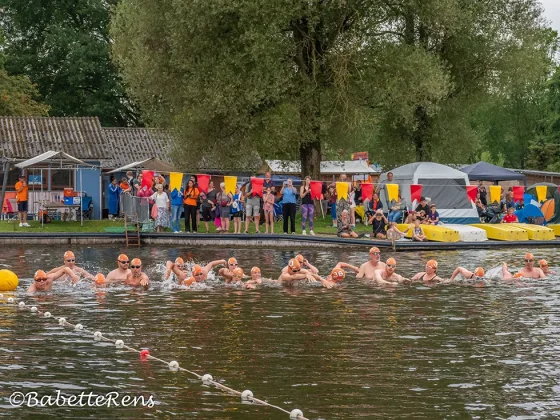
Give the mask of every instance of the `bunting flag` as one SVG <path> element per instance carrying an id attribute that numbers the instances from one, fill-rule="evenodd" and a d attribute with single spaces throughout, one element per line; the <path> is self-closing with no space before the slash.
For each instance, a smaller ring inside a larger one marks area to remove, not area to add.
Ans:
<path id="1" fill-rule="evenodd" d="M 399 188 L 398 184 L 386 184 L 386 187 L 388 198 L 389 203 L 394 200 L 396 201 L 398 198 L 399 192 Z"/>
<path id="2" fill-rule="evenodd" d="M 539 203 L 540 203 L 546 200 L 547 188 L 547 186 L 543 185 L 538 185 L 540 186 L 536 186 L 537 198 Z"/>
<path id="3" fill-rule="evenodd" d="M 374 190 L 374 184 L 372 183 L 362 183 L 362 201 L 367 199 L 371 201 L 372 199 L 373 194 Z"/>
<path id="4" fill-rule="evenodd" d="M 500 203 L 501 199 L 501 191 L 502 187 L 498 185 L 494 185 L 490 186 L 490 202 L 493 203 L 495 202 Z"/>
<path id="5" fill-rule="evenodd" d="M 197 177 L 197 184 L 199 191 L 206 193 L 208 192 L 209 184 L 211 177 L 210 175 L 202 174 L 197 174 L 196 179 Z"/>
<path id="6" fill-rule="evenodd" d="M 251 190 L 252 196 L 257 196 L 262 197 L 263 193 L 263 190 L 264 178 L 261 178 L 251 177 Z"/>
<path id="7" fill-rule="evenodd" d="M 468 185 L 467 187 L 466 185 L 468 199 L 473 202 L 475 202 L 478 191 L 478 187 L 475 185 Z"/>
<path id="8" fill-rule="evenodd" d="M 142 173 L 142 187 L 146 186 L 149 189 L 151 189 L 154 176 L 154 171 L 147 170 L 143 170 Z"/>
<path id="9" fill-rule="evenodd" d="M 322 189 L 322 181 L 311 181 L 310 183 L 311 197 L 313 199 L 321 199 Z"/>
<path id="10" fill-rule="evenodd" d="M 237 181 L 237 176 L 224 176 L 225 190 L 226 194 L 231 193 L 231 194 L 235 194 L 236 187 Z"/>
<path id="11" fill-rule="evenodd" d="M 172 191 L 176 188 L 179 192 L 181 190 L 183 177 L 183 173 L 174 172 L 170 172 L 170 177 L 169 190 Z"/>
<path id="12" fill-rule="evenodd" d="M 524 190 L 524 186 L 513 186 L 513 196 L 514 202 L 517 202 L 523 200 Z"/>
<path id="13" fill-rule="evenodd" d="M 410 190 L 411 202 L 417 201 L 418 203 L 421 199 L 422 193 L 422 185 L 420 184 L 411 184 L 410 186 Z"/>
<path id="14" fill-rule="evenodd" d="M 348 200 L 348 194 L 349 186 L 348 182 L 336 182 L 337 201 L 341 199 L 343 199 Z"/>

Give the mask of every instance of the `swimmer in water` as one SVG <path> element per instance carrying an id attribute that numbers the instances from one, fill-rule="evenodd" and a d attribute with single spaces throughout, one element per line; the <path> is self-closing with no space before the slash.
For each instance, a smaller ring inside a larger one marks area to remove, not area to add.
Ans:
<path id="1" fill-rule="evenodd" d="M 352 270 L 356 273 L 359 273 L 359 268 L 343 262 L 339 262 L 331 271 L 329 275 L 327 276 L 326 280 L 334 284 L 340 283 L 345 279 L 346 273 L 344 269 L 348 269 Z"/>
<path id="2" fill-rule="evenodd" d="M 443 281 L 437 274 L 438 264 L 436 260 L 429 260 L 426 264 L 424 272 L 417 273 L 411 280 L 413 282 L 422 282 L 428 285 Z"/>
<path id="3" fill-rule="evenodd" d="M 238 267 L 232 271 L 232 281 L 229 283 L 234 284 L 244 285 L 242 280 L 244 276 L 244 272 L 243 272 L 242 268 Z"/>
<path id="4" fill-rule="evenodd" d="M 94 285 L 97 287 L 104 287 L 107 285 L 105 276 L 101 273 L 97 273 L 94 279 Z"/>
<path id="5" fill-rule="evenodd" d="M 94 280 L 95 277 L 84 269 L 76 265 L 75 262 L 76 261 L 74 253 L 71 251 L 66 251 L 63 256 L 63 265 L 58 267 L 54 268 L 47 273 L 47 275 L 57 272 L 65 267 L 67 267 L 76 274 L 84 278 Z"/>
<path id="6" fill-rule="evenodd" d="M 360 266 L 359 271 L 356 276 L 356 278 L 374 279 L 376 270 L 380 270 L 385 268 L 385 264 L 380 259 L 380 251 L 377 247 L 373 247 L 369 250 L 370 260 Z"/>
<path id="7" fill-rule="evenodd" d="M 149 287 L 149 278 L 145 273 L 141 271 L 142 265 L 142 261 L 138 258 L 134 258 L 130 263 L 130 272 L 127 276 L 126 281 L 125 279 L 125 284 L 131 286 L 136 287 L 140 286 L 146 289 Z"/>
<path id="8" fill-rule="evenodd" d="M 185 285 L 184 282 L 194 276 L 194 267 L 200 267 L 202 271 L 202 276 L 198 275 L 202 278 L 196 279 L 197 283 L 198 282 L 206 280 L 210 271 L 215 267 L 219 265 L 226 265 L 226 260 L 219 260 L 213 261 L 204 266 L 197 265 L 193 266 L 193 271 L 192 276 L 189 276 L 186 265 L 181 257 L 178 257 L 175 262 L 167 261 L 167 268 L 166 272 L 164 276 L 164 280 L 169 279 L 172 271 L 177 278 L 179 284 Z"/>
<path id="9" fill-rule="evenodd" d="M 484 269 L 481 267 L 477 267 L 474 272 L 472 272 L 463 267 L 457 267 L 454 271 L 450 279 L 450 281 L 454 281 L 456 277 L 460 274 L 464 277 L 465 280 L 471 280 L 482 281 L 484 277 Z"/>
<path id="10" fill-rule="evenodd" d="M 308 260 L 304 258 L 302 254 L 298 254 L 295 258 L 300 264 L 301 269 L 305 272 L 309 271 L 310 272 L 314 274 L 318 274 L 319 270 L 314 266 L 310 264 Z M 290 267 L 286 266 L 282 269 L 282 273 L 284 273 L 288 272 L 289 268 Z"/>
<path id="11" fill-rule="evenodd" d="M 63 268 L 55 272 L 50 274 L 46 273 L 42 270 L 38 270 L 34 275 L 34 281 L 32 285 L 28 288 L 27 293 L 33 293 L 39 291 L 48 291 L 52 290 L 54 280 L 59 279 L 64 276 L 73 277 L 78 279 L 77 275 L 71 270 L 67 267 L 63 267 Z"/>
<path id="12" fill-rule="evenodd" d="M 557 274 L 556 273 L 550 270 L 548 264 L 546 260 L 542 259 L 538 262 L 539 267 L 543 272 L 546 276 L 553 275 Z"/>
<path id="13" fill-rule="evenodd" d="M 106 278 L 106 282 L 109 283 L 125 282 L 129 274 L 131 274 L 131 270 L 129 268 L 129 264 L 130 262 L 128 257 L 124 254 L 120 254 L 117 261 L 118 263 L 118 268 L 112 271 L 108 274 Z"/>
<path id="14" fill-rule="evenodd" d="M 402 283 L 409 280 L 406 278 L 395 273 L 396 265 L 396 260 L 393 258 L 389 258 L 386 262 L 385 267 L 381 269 L 376 270 L 375 273 L 374 279 L 377 283 L 382 284 L 389 284 Z"/>
<path id="15" fill-rule="evenodd" d="M 509 280 L 516 279 L 521 277 L 535 279 L 542 279 L 547 277 L 541 268 L 534 267 L 534 263 L 535 259 L 532 253 L 527 253 L 524 259 L 525 265 L 522 269 L 512 276 L 509 271 L 506 262 L 502 263 L 502 270 L 503 280 Z"/>
<path id="16" fill-rule="evenodd" d="M 230 283 L 233 279 L 233 270 L 235 270 L 239 265 L 237 261 L 234 257 L 230 257 L 227 262 L 227 267 L 223 268 L 218 271 L 218 274 L 223 277 L 226 283 Z M 225 265 L 226 261 L 224 260 L 219 261 Z"/>
<path id="17" fill-rule="evenodd" d="M 288 266 L 288 271 L 281 273 L 281 274 L 278 280 L 282 285 L 286 285 L 291 286 L 296 281 L 304 280 L 317 281 L 322 283 L 324 287 L 331 288 L 333 285 L 329 282 L 318 275 L 304 269 L 301 269 L 301 264 L 294 258 L 289 261 Z"/>
<path id="18" fill-rule="evenodd" d="M 256 266 L 251 269 L 250 275 L 251 273 L 251 279 L 245 282 L 245 287 L 248 289 L 255 289 L 257 285 L 261 285 L 262 283 L 262 276 L 260 268 Z"/>
<path id="19" fill-rule="evenodd" d="M 188 277 L 188 278 L 183 280 L 180 284 L 184 286 L 190 286 L 195 283 L 199 283 L 204 281 L 206 279 L 207 275 L 205 272 L 203 267 L 199 265 L 194 265 L 192 271 L 192 276 Z"/>

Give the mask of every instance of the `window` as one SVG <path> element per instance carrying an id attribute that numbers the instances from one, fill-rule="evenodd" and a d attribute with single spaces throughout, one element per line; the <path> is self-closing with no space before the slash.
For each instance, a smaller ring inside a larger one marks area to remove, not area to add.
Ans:
<path id="1" fill-rule="evenodd" d="M 61 189 L 73 186 L 73 170 L 63 169 L 65 170 L 51 169 L 51 190 Z"/>
<path id="2" fill-rule="evenodd" d="M 21 169 L 13 167 L 12 169 L 11 167 L 8 174 L 7 189 L 12 189 L 16 186 L 15 185 L 19 180 L 19 176 L 21 173 Z M 4 174 L 2 165 L 0 165 L 0 188 L 3 182 Z"/>

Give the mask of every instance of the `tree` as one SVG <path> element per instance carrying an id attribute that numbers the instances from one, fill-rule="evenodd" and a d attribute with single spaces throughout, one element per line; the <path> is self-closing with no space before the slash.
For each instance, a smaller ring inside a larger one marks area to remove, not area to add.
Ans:
<path id="1" fill-rule="evenodd" d="M 0 67 L 0 116 L 42 116 L 47 115 L 48 110 L 48 106 L 38 102 L 38 93 L 36 88 L 26 76 L 9 76 L 5 70 Z"/>
<path id="2" fill-rule="evenodd" d="M 4 31 L 6 39 L 4 51 L 6 59 L 6 69 L 10 75 L 26 76 L 35 84 L 45 103 L 49 105 L 53 116 L 97 116 L 104 125 L 130 125 L 138 122 L 138 115 L 127 96 L 116 67 L 110 57 L 108 29 L 110 14 L 110 6 L 116 4 L 116 0 L 77 0 L 73 1 L 59 0 L 44 1 L 40 0 L 0 0 L 0 9 L 2 13 L 0 28 Z"/>

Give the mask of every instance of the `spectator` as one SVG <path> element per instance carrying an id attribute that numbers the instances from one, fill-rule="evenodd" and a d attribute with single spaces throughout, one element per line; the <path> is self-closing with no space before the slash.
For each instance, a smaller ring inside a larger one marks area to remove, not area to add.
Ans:
<path id="1" fill-rule="evenodd" d="M 384 215 L 382 210 L 377 210 L 375 214 L 369 219 L 368 223 L 372 225 L 372 238 L 386 239 L 386 232 L 388 221 Z"/>
<path id="2" fill-rule="evenodd" d="M 397 226 L 397 224 L 398 223 L 389 221 L 387 232 L 387 239 L 393 240 L 397 241 L 403 239 L 411 228 L 409 226 L 408 229 L 403 232 L 400 231 Z"/>
<path id="3" fill-rule="evenodd" d="M 350 182 L 347 181 L 347 177 L 344 173 L 340 175 L 340 182 L 346 182 L 348 185 L 348 194 L 347 199 L 342 198 L 338 198 L 337 205 L 336 203 L 337 224 L 340 219 L 341 212 L 348 209 L 350 215 L 351 223 L 355 226 L 355 208 L 354 195 L 353 188 Z"/>
<path id="4" fill-rule="evenodd" d="M 419 210 L 421 211 L 417 212 L 417 217 L 420 221 L 421 224 L 430 224 L 429 218 L 428 217 L 424 210 Z"/>
<path id="5" fill-rule="evenodd" d="M 424 212 L 424 214 L 428 214 L 430 209 L 427 203 L 427 201 L 425 197 L 421 197 L 420 203 L 417 206 L 415 210 L 417 214 L 418 213 L 423 210 Z"/>
<path id="6" fill-rule="evenodd" d="M 180 224 L 181 216 L 183 209 L 183 192 L 181 191 L 181 187 L 178 188 L 180 189 L 174 188 L 170 195 L 171 195 L 171 229 L 173 233 L 181 233 L 180 228 Z"/>
<path id="7" fill-rule="evenodd" d="M 481 203 L 485 206 L 488 206 L 487 194 L 487 190 L 482 180 L 480 182 L 479 180 L 478 192 L 480 195 L 480 199 Z"/>
<path id="8" fill-rule="evenodd" d="M 388 217 L 389 222 L 397 222 L 402 221 L 403 216 L 404 212 L 406 209 L 406 205 L 403 201 L 401 196 L 399 195 L 397 199 L 392 201 Z"/>
<path id="9" fill-rule="evenodd" d="M 206 233 L 209 233 L 209 223 L 213 218 L 213 214 L 215 210 L 215 205 L 214 201 L 210 200 L 209 193 L 199 192 L 199 197 L 201 205 L 200 204 L 201 210 L 201 216 L 206 228 Z M 214 199 L 215 197 L 215 191 L 214 193 Z"/>
<path id="10" fill-rule="evenodd" d="M 501 205 L 502 211 L 503 213 L 507 213 L 508 209 L 511 208 L 515 208 L 515 204 L 513 198 L 513 193 L 508 191 L 505 195 L 504 200 L 501 201 Z"/>
<path id="11" fill-rule="evenodd" d="M 354 198 L 356 205 L 361 205 L 363 204 L 362 195 L 362 181 L 360 180 L 358 180 L 356 184 L 355 193 Z"/>
<path id="12" fill-rule="evenodd" d="M 137 177 L 137 179 L 133 183 L 134 195 L 138 196 L 138 192 L 142 187 L 142 183 L 143 175 L 141 172 Z"/>
<path id="13" fill-rule="evenodd" d="M 242 205 L 243 194 L 240 189 L 239 185 L 237 185 L 235 193 L 233 196 L 232 205 L 231 203 L 232 211 L 232 216 L 234 224 L 234 234 L 241 234 L 241 219 L 243 212 L 243 203 Z"/>
<path id="14" fill-rule="evenodd" d="M 355 232 L 353 230 L 350 219 L 348 210 L 342 210 L 341 217 L 338 223 L 337 228 L 338 232 L 338 236 L 342 238 L 357 238 L 358 234 Z"/>
<path id="15" fill-rule="evenodd" d="M 314 225 L 314 202 L 311 195 L 311 179 L 308 175 L 304 180 L 304 182 L 300 188 L 301 205 L 302 219 L 302 234 L 306 236 L 306 222 L 309 222 L 310 235 L 315 236 L 313 229 Z"/>
<path id="16" fill-rule="evenodd" d="M 414 222 L 412 229 L 412 240 L 415 241 L 425 241 L 427 238 L 421 226 L 420 221 L 419 219 L 415 219 Z"/>
<path id="17" fill-rule="evenodd" d="M 364 202 L 364 206 L 366 210 L 366 225 L 368 224 L 368 220 L 374 215 L 377 210 L 383 210 L 383 206 L 381 200 L 379 200 L 379 197 L 377 193 L 373 193 L 372 198 L 372 200 L 365 200 Z"/>
<path id="18" fill-rule="evenodd" d="M 133 172 L 131 171 L 127 171 L 126 174 L 126 180 L 130 188 L 130 191 L 128 191 L 131 195 L 135 195 L 137 190 L 137 187 L 136 189 L 135 185 L 138 181 L 134 176 Z"/>
<path id="19" fill-rule="evenodd" d="M 156 184 L 156 192 L 150 197 L 154 202 L 154 204 L 157 208 L 157 215 L 155 223 L 157 232 L 160 232 L 164 229 L 170 227 L 170 220 L 169 211 L 170 203 L 168 195 L 163 191 L 163 184 Z"/>
<path id="20" fill-rule="evenodd" d="M 245 217 L 246 215 L 245 224 L 245 234 L 248 234 L 249 225 L 251 221 L 254 221 L 256 234 L 260 233 L 259 229 L 260 215 L 260 203 L 261 199 L 257 194 L 253 194 L 251 181 L 246 186 L 246 192 L 241 197 L 241 202 L 244 197 L 245 201 Z"/>
<path id="21" fill-rule="evenodd" d="M 115 177 L 111 177 L 110 183 L 108 187 L 108 211 L 110 220 L 119 216 L 119 203 L 120 195 L 122 190 L 117 183 L 117 179 Z"/>
<path id="22" fill-rule="evenodd" d="M 275 189 L 274 181 L 272 180 L 270 171 L 265 172 L 265 176 L 263 184 L 263 190 L 265 190 L 268 188 L 272 189 L 271 190 Z"/>
<path id="23" fill-rule="evenodd" d="M 18 211 L 19 227 L 31 227 L 27 222 L 28 204 L 28 186 L 24 175 L 19 176 L 19 181 L 15 184 L 17 207 L 18 205 Z M 117 201 L 118 204 L 118 198 Z"/>
<path id="24" fill-rule="evenodd" d="M 297 191 L 295 187 L 293 187 L 292 180 L 293 179 L 289 178 L 284 182 L 280 193 L 283 197 L 282 200 L 283 222 L 283 226 L 284 234 L 288 234 L 288 218 L 290 218 L 290 226 L 292 235 L 295 235 L 295 226 L 296 204 L 296 197 Z"/>
<path id="25" fill-rule="evenodd" d="M 272 195 L 271 187 L 266 187 L 265 192 L 263 195 L 263 207 L 265 219 L 265 234 L 269 234 L 269 225 L 270 227 L 270 233 L 274 235 L 274 207 L 275 199 L 273 193 Z"/>
<path id="26" fill-rule="evenodd" d="M 119 186 L 121 189 L 122 194 L 123 193 L 131 193 L 132 189 L 131 185 L 128 182 L 128 181 L 127 177 L 122 177 Z"/>
<path id="27" fill-rule="evenodd" d="M 380 196 L 381 196 L 381 191 L 384 191 L 385 199 L 388 204 L 389 200 L 388 193 L 386 188 L 386 184 L 393 184 L 395 183 L 393 179 L 393 173 L 388 171 L 387 175 L 387 179 L 379 183 L 377 187 L 375 192 Z M 400 192 L 400 187 L 399 190 Z"/>
<path id="28" fill-rule="evenodd" d="M 521 199 L 520 200 L 516 202 L 516 206 L 515 209 L 518 210 L 522 210 L 524 207 L 524 200 L 523 198 Z"/>
<path id="29" fill-rule="evenodd" d="M 406 219 L 405 222 L 405 223 L 410 225 L 415 224 L 413 223 L 417 220 L 421 221 L 417 218 L 417 214 L 416 212 L 411 210 L 408 214 Z"/>
<path id="30" fill-rule="evenodd" d="M 518 223 L 518 219 L 516 215 L 514 213 L 514 209 L 513 207 L 509 207 L 507 210 L 507 214 L 505 214 L 501 222 L 502 223 Z"/>
<path id="31" fill-rule="evenodd" d="M 217 193 L 217 201 L 220 207 L 221 231 L 226 233 L 229 232 L 230 218 L 230 211 L 233 200 L 233 197 L 231 193 L 226 193 L 225 188 L 225 184 L 223 181 L 220 185 L 221 191 Z"/>
<path id="32" fill-rule="evenodd" d="M 337 195 L 336 188 L 335 184 L 330 184 L 327 189 L 327 203 L 331 213 L 332 223 L 331 227 L 336 227 L 337 225 L 337 218 L 336 209 Z"/>
<path id="33" fill-rule="evenodd" d="M 199 197 L 199 191 L 191 177 L 187 183 L 184 192 L 184 197 L 183 202 L 184 204 L 185 232 L 190 233 L 192 227 L 192 233 L 197 233 L 197 212 L 198 208 L 197 201 Z"/>
<path id="34" fill-rule="evenodd" d="M 430 212 L 428 214 L 428 219 L 429 223 L 433 225 L 437 225 L 439 222 L 439 214 L 436 209 L 436 205 L 435 204 L 431 204 L 430 208 Z"/>

